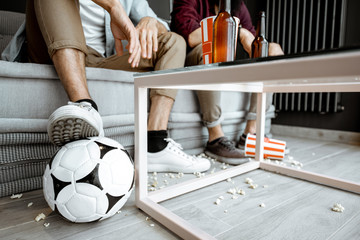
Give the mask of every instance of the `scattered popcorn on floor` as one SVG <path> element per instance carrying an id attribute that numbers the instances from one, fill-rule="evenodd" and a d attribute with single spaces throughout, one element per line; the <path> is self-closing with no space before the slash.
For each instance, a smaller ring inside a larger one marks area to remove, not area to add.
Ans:
<path id="1" fill-rule="evenodd" d="M 217 200 L 214 202 L 217 206 L 218 205 L 221 203 L 221 199 L 217 198 L 219 199 L 215 199 Z"/>
<path id="2" fill-rule="evenodd" d="M 224 213 L 227 213 L 228 211 L 229 210 L 224 210 Z"/>
<path id="3" fill-rule="evenodd" d="M 20 193 L 21 194 L 11 194 L 13 195 L 9 197 L 12 199 L 18 199 L 22 197 L 24 195 Z"/>
<path id="4" fill-rule="evenodd" d="M 232 188 L 228 190 L 227 193 L 232 194 L 233 195 L 237 193 L 235 192 L 237 192 L 235 188 Z"/>
<path id="5" fill-rule="evenodd" d="M 227 165 L 224 163 L 221 164 L 221 169 L 223 170 L 227 169 Z"/>
<path id="6" fill-rule="evenodd" d="M 230 178 L 229 178 L 225 181 L 230 182 L 233 180 Z"/>
<path id="7" fill-rule="evenodd" d="M 36 215 L 35 221 L 38 222 L 41 220 L 45 219 L 45 217 L 46 217 L 44 213 L 40 213 L 37 217 Z"/>
<path id="8" fill-rule="evenodd" d="M 157 176 L 157 172 L 153 172 L 152 176 L 153 174 L 153 176 Z"/>
<path id="9" fill-rule="evenodd" d="M 249 188 L 254 189 L 258 187 L 258 185 L 256 184 L 251 183 L 250 185 L 249 183 Z"/>
<path id="10" fill-rule="evenodd" d="M 298 167 L 303 167 L 303 164 L 301 162 L 294 160 L 292 160 L 288 162 L 293 166 Z"/>
<path id="11" fill-rule="evenodd" d="M 119 210 L 118 209 L 117 214 L 120 214 L 121 212 L 121 210 Z"/>
<path id="12" fill-rule="evenodd" d="M 224 198 L 225 197 L 221 196 L 217 199 L 224 200 Z"/>
<path id="13" fill-rule="evenodd" d="M 245 195 L 245 191 L 244 191 L 241 189 L 240 189 L 236 192 L 241 195 Z"/>
<path id="14" fill-rule="evenodd" d="M 234 195 L 233 194 L 231 198 L 234 199 L 238 199 L 238 196 Z"/>
<path id="15" fill-rule="evenodd" d="M 334 204 L 331 210 L 337 212 L 342 212 L 346 209 L 339 203 L 335 203 L 337 204 Z"/>
<path id="16" fill-rule="evenodd" d="M 148 221 L 151 219 L 148 217 L 146 217 L 145 220 Z"/>
<path id="17" fill-rule="evenodd" d="M 245 181 L 248 185 L 249 184 L 253 183 L 253 180 L 250 178 L 246 178 Z"/>
<path id="18" fill-rule="evenodd" d="M 216 168 L 214 168 L 211 170 L 211 174 L 215 173 Z"/>
<path id="19" fill-rule="evenodd" d="M 154 224 L 150 224 L 151 227 L 154 227 L 156 225 Z"/>
<path id="20" fill-rule="evenodd" d="M 194 175 L 198 178 L 204 177 L 205 175 L 205 173 L 197 172 L 195 172 Z"/>
<path id="21" fill-rule="evenodd" d="M 150 187 L 150 189 L 148 190 L 152 191 L 156 191 L 156 188 L 154 187 Z"/>
<path id="22" fill-rule="evenodd" d="M 177 176 L 177 178 L 182 178 L 184 175 L 184 173 L 180 172 L 179 172 Z"/>
<path id="23" fill-rule="evenodd" d="M 151 187 L 155 187 L 153 188 L 157 187 L 158 183 L 159 182 L 155 181 L 151 184 Z"/>
<path id="24" fill-rule="evenodd" d="M 258 207 L 264 208 L 266 206 L 264 205 L 266 204 L 262 203 L 258 205 L 260 206 Z"/>
<path id="25" fill-rule="evenodd" d="M 47 227 L 45 228 L 49 227 L 50 223 L 44 223 L 44 225 L 43 223 L 44 227 Z"/>
<path id="26" fill-rule="evenodd" d="M 31 203 L 28 203 L 27 207 L 31 207 L 33 204 L 33 202 L 29 202 Z"/>

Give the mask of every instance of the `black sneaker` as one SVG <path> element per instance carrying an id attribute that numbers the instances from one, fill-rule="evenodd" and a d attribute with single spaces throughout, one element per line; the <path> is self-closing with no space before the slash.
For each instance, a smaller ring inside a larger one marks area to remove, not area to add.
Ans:
<path id="1" fill-rule="evenodd" d="M 247 136 L 248 135 L 242 134 L 239 139 L 237 147 L 238 148 L 242 150 L 246 149 L 245 148 L 245 144 Z"/>
<path id="2" fill-rule="evenodd" d="M 205 150 L 205 154 L 218 160 L 222 162 L 227 163 L 233 165 L 237 165 L 245 163 L 249 161 L 245 156 L 244 151 L 240 151 L 242 150 L 236 148 L 234 142 L 231 141 L 225 137 L 221 137 L 209 143 L 209 141 L 207 144 Z"/>

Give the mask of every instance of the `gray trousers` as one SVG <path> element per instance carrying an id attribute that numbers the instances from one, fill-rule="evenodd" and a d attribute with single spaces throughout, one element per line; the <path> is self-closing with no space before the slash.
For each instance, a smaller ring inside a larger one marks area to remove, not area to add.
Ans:
<path id="1" fill-rule="evenodd" d="M 208 107 L 208 111 L 209 121 L 208 126 L 215 126 L 221 123 L 222 119 L 221 112 L 221 92 L 211 91 L 198 91 L 198 97 L 200 92 L 204 92 L 201 94 L 207 94 L 207 98 L 212 98 L 211 102 L 215 107 L 209 107 L 206 105 L 201 106 L 201 111 L 204 107 Z M 202 53 L 202 45 L 200 44 L 195 47 L 187 54 L 186 59 L 185 66 L 191 66 L 203 64 Z M 257 100 L 257 94 L 251 94 L 249 110 L 245 120 L 256 120 Z M 272 101 L 273 93 L 267 93 L 266 100 L 266 110 L 267 112 L 270 108 Z M 200 96 L 199 99 L 200 101 Z"/>

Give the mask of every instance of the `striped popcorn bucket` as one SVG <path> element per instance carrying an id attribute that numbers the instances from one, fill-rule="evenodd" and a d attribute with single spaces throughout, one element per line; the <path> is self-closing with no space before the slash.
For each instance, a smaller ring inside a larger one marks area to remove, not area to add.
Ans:
<path id="1" fill-rule="evenodd" d="M 264 159 L 268 158 L 270 159 L 274 159 L 283 160 L 285 155 L 285 151 L 286 143 L 285 141 L 276 140 L 274 139 L 264 138 Z M 256 137 L 255 135 L 249 134 L 248 134 L 246 139 L 245 146 L 245 154 L 246 156 L 255 157 Z"/>
<path id="2" fill-rule="evenodd" d="M 213 21 L 215 20 L 216 16 L 211 16 L 204 19 L 200 22 L 201 27 L 202 39 L 203 62 L 204 64 L 208 64 L 212 63 L 212 50 L 213 30 Z"/>
<path id="3" fill-rule="evenodd" d="M 208 64 L 212 63 L 212 50 L 213 30 L 213 23 L 216 17 L 217 16 L 209 16 L 211 17 L 204 18 L 200 23 L 201 27 L 202 41 L 203 63 Z M 236 43 L 238 35 L 238 27 L 240 23 L 240 22 L 239 18 L 235 17 L 234 18 L 236 22 L 236 36 L 235 43 Z M 235 50 L 236 52 L 236 47 Z"/>

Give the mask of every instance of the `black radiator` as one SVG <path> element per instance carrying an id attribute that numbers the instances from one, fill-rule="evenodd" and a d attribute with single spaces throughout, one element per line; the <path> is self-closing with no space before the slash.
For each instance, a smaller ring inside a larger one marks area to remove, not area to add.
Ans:
<path id="1" fill-rule="evenodd" d="M 267 37 L 269 41 L 279 43 L 282 47 L 285 54 L 299 53 L 327 49 L 337 48 L 344 45 L 345 34 L 346 12 L 347 0 L 267 0 L 266 13 L 267 11 Z M 273 101 L 276 111 L 304 111 L 325 113 L 343 110 L 341 103 L 341 93 L 275 93 Z"/>

